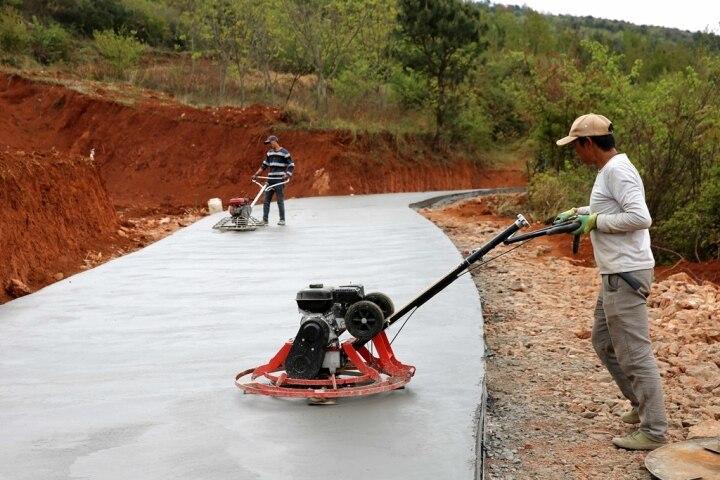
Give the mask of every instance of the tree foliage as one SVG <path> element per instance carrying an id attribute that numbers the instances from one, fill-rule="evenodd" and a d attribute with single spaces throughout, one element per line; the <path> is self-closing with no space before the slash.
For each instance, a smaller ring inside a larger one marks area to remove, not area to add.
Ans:
<path id="1" fill-rule="evenodd" d="M 260 7 L 251 0 L 205 0 L 196 2 L 195 7 L 189 14 L 188 23 L 193 24 L 196 30 L 193 32 L 201 42 L 200 47 L 204 46 L 204 52 L 213 55 L 220 60 L 220 67 L 223 80 L 221 87 L 221 97 L 224 93 L 226 76 L 231 66 L 242 83 L 250 68 L 250 53 L 253 30 Z M 242 101 L 244 102 L 245 89 L 242 84 Z"/>
<path id="2" fill-rule="evenodd" d="M 118 34 L 111 30 L 93 32 L 96 46 L 99 53 L 110 65 L 115 78 L 125 78 L 129 70 L 136 66 L 146 48 L 146 46 L 131 35 Z"/>
<path id="3" fill-rule="evenodd" d="M 0 10 L 0 52 L 11 54 L 16 54 L 25 50 L 30 41 L 30 33 L 25 21 L 18 11 L 11 7 L 6 7 Z"/>
<path id="4" fill-rule="evenodd" d="M 720 59 L 706 57 L 695 66 L 666 75 L 654 82 L 639 82 L 641 66 L 637 61 L 630 73 L 622 70 L 623 57 L 612 53 L 602 44 L 587 41 L 582 45 L 587 57 L 584 63 L 563 55 L 553 62 L 536 62 L 532 71 L 533 88 L 526 91 L 525 104 L 535 125 L 532 132 L 537 143 L 534 168 L 537 173 L 531 184 L 538 184 L 530 192 L 531 202 L 541 204 L 557 180 L 571 176 L 581 177 L 572 161 L 572 149 L 556 147 L 553 141 L 565 135 L 574 118 L 588 112 L 603 113 L 613 121 L 619 150 L 627 153 L 643 176 L 648 206 L 656 227 L 656 242 L 684 255 L 702 258 L 718 255 L 717 217 L 707 207 L 717 198 L 713 186 L 716 181 L 720 155 Z M 589 193 L 591 185 L 589 180 L 581 190 Z M 684 230 L 688 235 L 685 239 L 680 233 Z"/>
<path id="5" fill-rule="evenodd" d="M 360 41 L 376 33 L 378 25 L 383 21 L 383 12 L 387 12 L 391 2 L 384 0 L 368 0 L 360 3 L 355 0 L 286 0 L 283 4 L 288 24 L 295 26 L 287 33 L 303 63 L 310 66 L 316 78 L 317 107 L 325 107 L 328 81 L 336 77 L 341 70 L 351 62 L 354 51 L 363 49 Z"/>
<path id="6" fill-rule="evenodd" d="M 474 6 L 461 0 L 399 0 L 396 55 L 406 69 L 419 74 L 425 79 L 435 113 L 436 131 L 436 139 L 440 138 L 441 133 L 452 117 L 458 115 L 460 103 L 458 93 L 459 86 L 471 73 L 475 60 L 482 50 L 481 34 L 485 29 L 485 25 L 481 23 L 479 10 Z"/>
<path id="7" fill-rule="evenodd" d="M 700 260 L 709 259 L 720 260 L 720 207 L 720 162 L 716 162 L 707 171 L 701 184 L 696 187 L 697 195 L 688 202 L 679 206 L 665 222 L 661 223 L 658 232 L 664 244 L 681 252 L 690 259 Z"/>

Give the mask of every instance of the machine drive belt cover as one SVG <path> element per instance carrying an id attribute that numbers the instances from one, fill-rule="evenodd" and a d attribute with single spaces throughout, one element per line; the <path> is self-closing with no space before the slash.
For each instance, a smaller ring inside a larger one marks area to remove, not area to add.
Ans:
<path id="1" fill-rule="evenodd" d="M 329 327 L 325 321 L 312 319 L 303 322 L 293 342 L 292 347 L 285 361 L 285 369 L 290 378 L 307 379 L 317 378 L 323 363 L 326 347 L 328 343 L 330 334 Z"/>

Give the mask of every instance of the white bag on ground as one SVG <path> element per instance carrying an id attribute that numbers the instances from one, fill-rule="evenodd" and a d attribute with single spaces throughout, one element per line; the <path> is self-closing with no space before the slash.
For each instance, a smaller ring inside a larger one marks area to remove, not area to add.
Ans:
<path id="1" fill-rule="evenodd" d="M 213 198 L 209 200 L 208 201 L 208 213 L 212 215 L 213 214 L 218 213 L 223 211 L 223 207 L 221 199 L 217 198 Z"/>

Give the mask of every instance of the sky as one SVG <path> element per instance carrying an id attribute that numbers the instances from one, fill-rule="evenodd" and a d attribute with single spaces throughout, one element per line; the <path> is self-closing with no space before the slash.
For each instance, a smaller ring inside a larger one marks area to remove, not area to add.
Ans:
<path id="1" fill-rule="evenodd" d="M 622 20 L 640 25 L 652 25 L 669 27 L 692 31 L 702 31 L 707 29 L 720 35 L 720 3 L 716 0 L 696 0 L 668 1 L 606 0 L 599 2 L 576 0 L 528 0 L 520 1 L 504 0 L 498 1 L 492 0 L 492 4 L 519 5 L 525 5 L 541 13 L 562 14 L 577 16 L 588 16 L 616 20 Z"/>

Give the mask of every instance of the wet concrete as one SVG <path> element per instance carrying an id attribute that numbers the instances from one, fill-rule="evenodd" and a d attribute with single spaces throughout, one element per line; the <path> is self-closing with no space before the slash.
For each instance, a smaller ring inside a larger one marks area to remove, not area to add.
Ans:
<path id="1" fill-rule="evenodd" d="M 388 293 L 399 307 L 458 264 L 461 258 L 444 233 L 406 206 L 435 193 L 298 199 L 288 202 L 288 227 L 277 227 L 275 204 L 268 229 L 242 233 L 220 233 L 210 228 L 220 217 L 208 217 L 144 249 L 65 280 L 0 307 L 0 479 L 313 479 L 328 478 L 357 479 L 472 479 L 475 473 L 475 423 L 484 372 L 481 310 L 477 292 L 468 274 L 416 312 L 393 345 L 399 359 L 418 368 L 407 389 L 365 398 L 341 400 L 336 406 L 310 407 L 302 400 L 283 400 L 242 394 L 233 384 L 234 373 L 266 362 L 286 340 L 296 333 L 299 318 L 294 301 L 295 292 L 311 282 L 364 284 L 367 290 Z"/>

